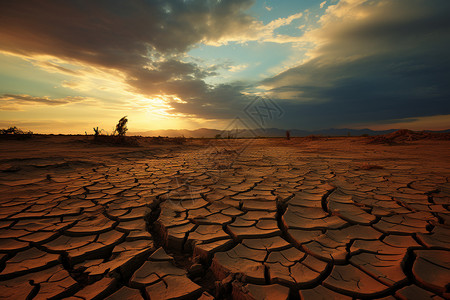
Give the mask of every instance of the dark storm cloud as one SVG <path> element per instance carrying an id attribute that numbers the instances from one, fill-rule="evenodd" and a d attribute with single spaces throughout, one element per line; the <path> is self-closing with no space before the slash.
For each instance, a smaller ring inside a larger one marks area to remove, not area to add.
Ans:
<path id="1" fill-rule="evenodd" d="M 193 0 L 189 1 L 175 0 L 120 1 L 116 0 L 90 1 L 67 1 L 49 0 L 39 1 L 17 0 L 0 1 L 0 26 L 1 48 L 12 52 L 28 54 L 41 53 L 85 61 L 107 67 L 120 67 L 145 64 L 147 52 L 153 50 L 162 53 L 184 51 L 193 45 L 203 40 L 217 40 L 223 36 L 240 30 L 254 20 L 241 12 L 254 2 L 250 0 L 231 0 L 217 1 Z"/>
<path id="2" fill-rule="evenodd" d="M 185 113 L 190 115 L 194 115 L 206 118 L 217 119 L 227 119 L 236 117 L 242 115 L 243 108 L 254 98 L 241 93 L 250 86 L 237 82 L 229 84 L 222 84 L 218 85 L 213 88 L 208 88 L 199 93 L 198 90 L 190 95 L 191 97 L 184 102 L 172 102 L 171 105 L 176 111 Z"/>
<path id="3" fill-rule="evenodd" d="M 35 1 L 7 0 L 0 3 L 0 50 L 23 55 L 47 54 L 71 61 L 76 61 L 99 67 L 116 69 L 126 74 L 128 82 L 136 91 L 150 96 L 156 94 L 170 94 L 184 99 L 203 98 L 213 89 L 202 80 L 206 77 L 213 75 L 217 67 L 201 68 L 197 64 L 182 62 L 180 58 L 185 51 L 195 44 L 204 41 L 216 41 L 223 37 L 240 32 L 254 22 L 253 18 L 242 12 L 253 4 L 253 0 L 192 0 L 188 1 L 178 0 L 114 1 L 109 0 L 99 1 Z"/>
<path id="4" fill-rule="evenodd" d="M 341 0 L 338 5 L 329 7 L 318 29 L 308 32 L 304 39 L 317 45 L 310 53 L 314 58 L 261 83 L 270 88 L 270 94 L 285 111 L 284 119 L 274 127 L 309 128 L 329 127 L 355 123 L 383 123 L 392 119 L 411 118 L 441 114 L 450 114 L 448 79 L 450 75 L 450 63 L 448 53 L 450 46 L 450 0 Z M 224 37 L 241 33 L 256 21 L 242 12 L 254 2 L 250 0 L 211 0 L 85 1 L 36 1 L 6 0 L 0 2 L 0 50 L 26 55 L 47 54 L 100 67 L 116 69 L 124 73 L 128 84 L 137 92 L 146 95 L 166 94 L 179 97 L 171 102 L 175 112 L 206 118 L 232 118 L 239 114 L 251 98 L 243 93 L 249 86 L 243 83 L 234 83 L 212 86 L 207 84 L 204 79 L 215 74 L 218 65 L 207 68 L 181 61 L 183 53 L 197 43 L 204 41 L 217 41 Z"/>
<path id="5" fill-rule="evenodd" d="M 271 88 L 270 95 L 283 109 L 285 113 L 283 119 L 268 125 L 291 128 L 323 128 L 362 123 L 379 123 L 400 122 L 404 119 L 446 114 L 450 114 L 450 90 L 448 82 L 450 75 L 450 60 L 447 52 L 450 47 L 450 23 L 448 16 L 450 9 L 450 2 L 443 0 L 432 1 L 420 0 L 400 0 L 378 1 L 351 0 L 342 2 L 328 12 L 319 28 L 308 33 L 305 37 L 319 45 L 310 52 L 315 57 L 305 63 L 290 69 L 272 78 L 266 79 L 261 83 Z M 184 92 L 186 102 L 172 102 L 175 111 L 207 118 L 226 118 L 237 116 L 252 98 L 242 93 L 250 86 L 240 83 L 226 84 L 210 87 L 200 80 L 173 84 L 163 83 L 164 89 L 176 94 Z"/>
<path id="6" fill-rule="evenodd" d="M 180 95 L 184 92 L 183 98 L 187 97 L 195 91 L 208 89 L 208 86 L 202 79 L 208 76 L 215 75 L 215 68 L 203 69 L 192 63 L 186 63 L 174 59 L 170 59 L 163 62 L 158 62 L 146 67 L 140 67 L 128 70 L 130 77 L 127 81 L 130 85 L 136 88 L 137 91 L 144 94 L 156 94 L 165 93 L 169 94 Z"/>
<path id="7" fill-rule="evenodd" d="M 450 114 L 450 61 L 448 53 L 450 46 L 450 2 L 445 0 L 392 0 L 388 1 L 346 1 L 354 6 L 348 11 L 344 1 L 332 11 L 330 20 L 324 20 L 323 27 L 310 33 L 309 37 L 321 43 L 314 51 L 314 59 L 266 80 L 262 84 L 271 87 L 271 91 L 285 109 L 285 126 L 307 128 L 329 127 L 354 123 L 381 123 L 396 119 L 410 118 L 443 114 Z M 352 19 L 351 13 L 366 15 L 366 17 Z"/>

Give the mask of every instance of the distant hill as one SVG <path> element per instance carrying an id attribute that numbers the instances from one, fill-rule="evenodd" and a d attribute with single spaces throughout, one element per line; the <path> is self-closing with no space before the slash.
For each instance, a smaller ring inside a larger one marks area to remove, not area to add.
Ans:
<path id="1" fill-rule="evenodd" d="M 229 135 L 234 137 L 236 136 L 241 138 L 248 137 L 284 137 L 286 133 L 286 129 L 272 128 L 252 130 L 224 131 L 216 129 L 201 128 L 194 130 L 179 129 L 157 130 L 153 130 L 141 132 L 129 132 L 128 135 L 147 136 L 181 137 L 182 136 L 189 138 L 213 138 L 219 135 L 225 138 Z M 378 131 L 367 129 L 332 128 L 328 129 L 310 131 L 295 129 L 290 130 L 291 137 L 303 137 L 311 135 L 334 136 L 359 136 L 366 134 L 371 136 L 376 135 L 389 134 L 399 129 L 394 129 Z M 434 131 L 437 132 L 450 132 L 450 130 L 444 130 L 442 131 Z"/>

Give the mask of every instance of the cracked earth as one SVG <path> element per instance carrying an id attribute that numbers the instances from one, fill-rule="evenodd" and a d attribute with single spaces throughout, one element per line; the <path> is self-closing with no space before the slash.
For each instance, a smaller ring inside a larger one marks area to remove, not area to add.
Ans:
<path id="1" fill-rule="evenodd" d="M 284 140 L 278 139 L 256 140 L 242 148 L 243 141 L 232 141 L 213 147 L 206 144 L 144 148 L 124 148 L 95 146 L 61 137 L 59 143 L 49 141 L 52 137 L 31 143 L 26 141 L 2 141 L 0 183 L 0 299 L 350 299 L 450 299 L 450 141 L 419 141 L 397 146 L 367 145 L 361 137 L 310 141 L 303 139 Z M 366 164 L 376 164 L 378 168 L 368 168 Z"/>

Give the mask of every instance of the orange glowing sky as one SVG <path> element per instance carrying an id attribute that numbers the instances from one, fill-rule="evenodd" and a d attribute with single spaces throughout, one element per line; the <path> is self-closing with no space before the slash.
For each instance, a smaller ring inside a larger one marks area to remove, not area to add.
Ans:
<path id="1" fill-rule="evenodd" d="M 287 129 L 370 128 L 375 130 L 399 128 L 443 130 L 450 128 L 450 84 L 450 59 L 447 52 L 450 45 L 450 2 L 446 0 L 331 0 L 325 1 L 303 0 L 241 0 L 203 1 L 199 0 L 141 1 L 38 1 L 15 0 L 0 2 L 0 128 L 14 126 L 41 133 L 83 133 L 97 126 L 109 132 L 120 117 L 128 115 L 130 132 L 161 129 L 225 128 L 255 96 L 262 95 L 275 101 L 284 111 L 283 117 L 272 121 L 267 126 Z"/>

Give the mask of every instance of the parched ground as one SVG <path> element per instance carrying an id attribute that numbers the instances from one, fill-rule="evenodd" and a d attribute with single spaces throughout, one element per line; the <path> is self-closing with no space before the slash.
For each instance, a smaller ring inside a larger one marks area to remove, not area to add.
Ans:
<path id="1" fill-rule="evenodd" d="M 93 144 L 85 137 L 41 136 L 22 141 L 0 140 L 0 299 L 214 299 L 450 299 L 450 141 L 416 141 L 392 146 L 367 144 L 364 138 L 236 140 L 194 140 L 185 145 L 158 145 L 126 148 Z"/>

